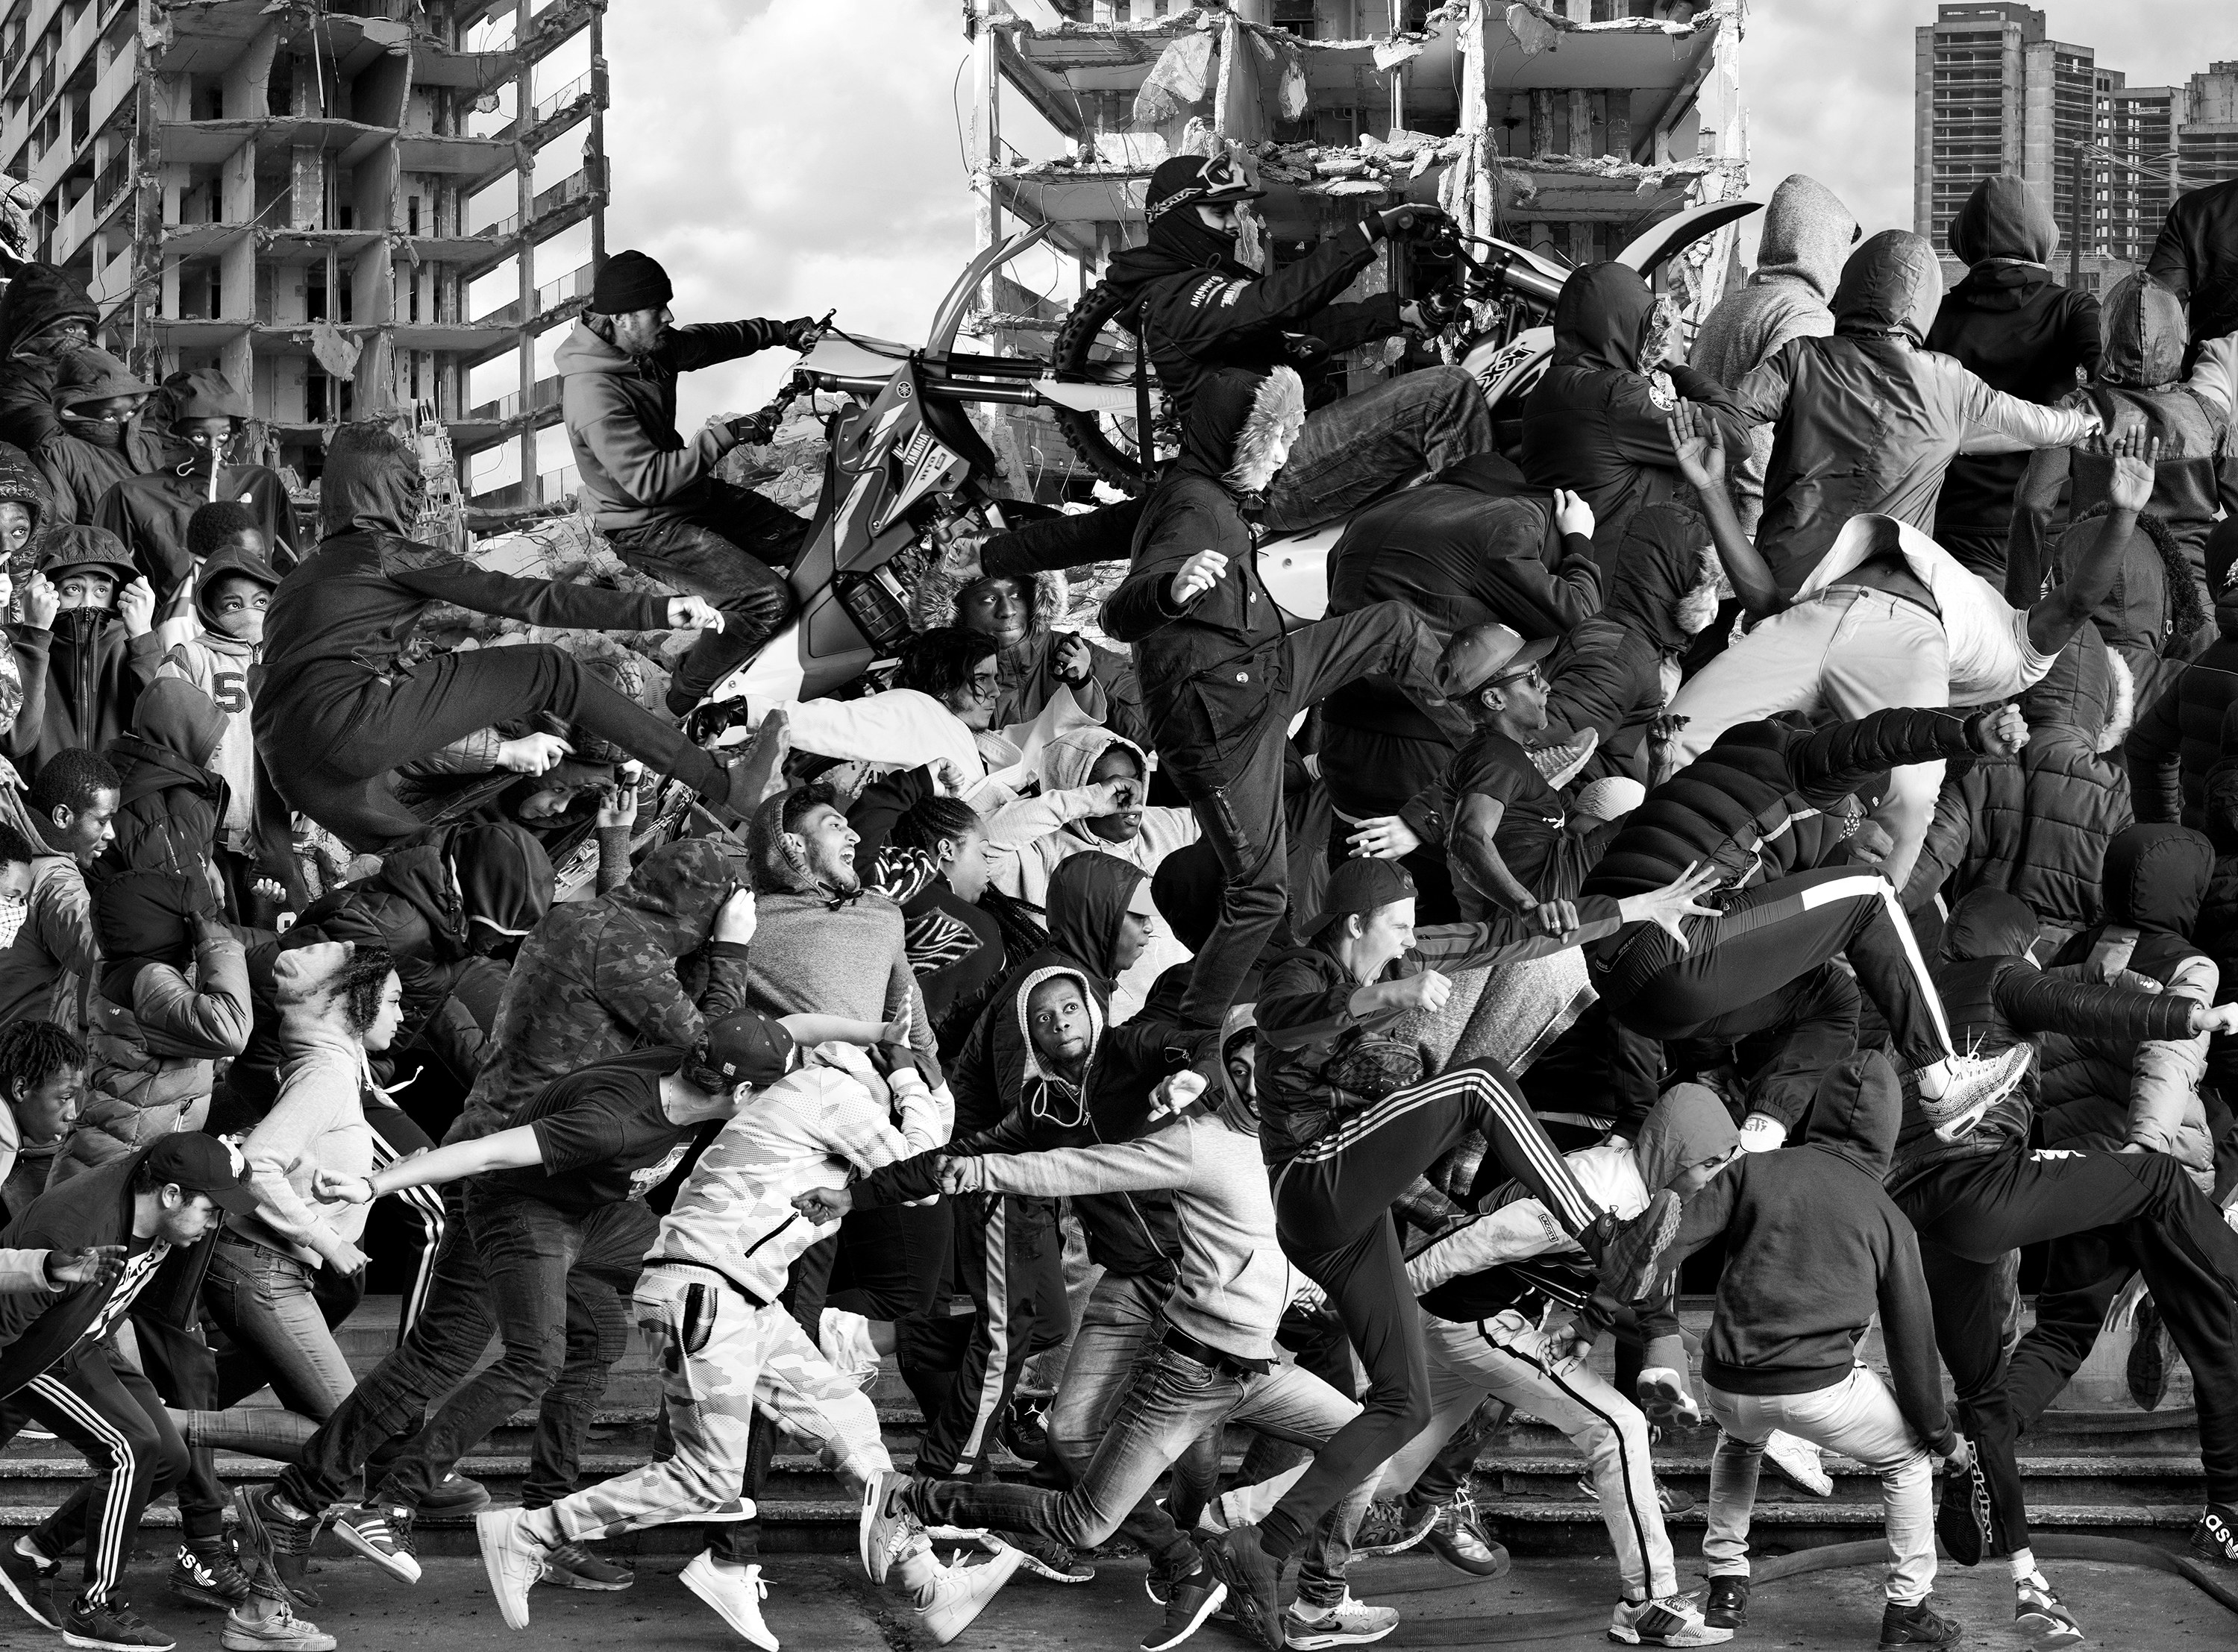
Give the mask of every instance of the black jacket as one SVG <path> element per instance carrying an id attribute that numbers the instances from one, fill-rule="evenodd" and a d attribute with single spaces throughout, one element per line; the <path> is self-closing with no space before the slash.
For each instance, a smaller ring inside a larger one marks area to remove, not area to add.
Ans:
<path id="1" fill-rule="evenodd" d="M 1784 717 L 1734 726 L 1694 762 L 1647 795 L 1582 885 L 1585 895 L 1619 897 L 1663 887 L 1696 863 L 1715 864 L 1727 874 L 1725 889 L 1743 889 L 1824 864 L 1854 829 L 1852 822 L 1827 809 L 1897 765 L 1971 757 L 1980 752 L 1980 714 L 1921 708 L 1892 708 L 1818 730 Z"/>
<path id="2" fill-rule="evenodd" d="M 0 439 L 30 453 L 60 427 L 51 398 L 58 369 L 58 362 L 43 351 L 18 353 L 61 320 L 81 320 L 89 330 L 97 325 L 99 312 L 79 281 L 54 265 L 34 262 L 19 268 L 10 280 L 0 304 Z"/>
<path id="3" fill-rule="evenodd" d="M 2238 590 L 2221 588 L 2223 569 L 2215 568 L 2218 591 L 2214 611 L 2218 636 L 2159 696 L 2143 705 L 2122 747 L 2130 781 L 2132 807 L 2138 821 L 2202 825 L 2206 774 L 2221 757 L 2224 718 L 2238 700 Z M 2209 554 L 2238 548 L 2238 532 L 2227 523 L 2209 539 Z"/>
<path id="4" fill-rule="evenodd" d="M 1356 225 L 1334 230 L 1303 259 L 1264 275 L 1193 244 L 1180 245 L 1167 227 L 1154 224 L 1148 244 L 1116 254 L 1107 268 L 1106 281 L 1136 294 L 1144 319 L 1151 362 L 1178 414 L 1187 416 L 1202 378 L 1225 367 L 1263 372 L 1276 366 L 1339 352 L 1400 330 L 1400 299 L 1388 293 L 1354 305 L 1331 303 L 1377 255 L 1377 243 Z"/>
<path id="5" fill-rule="evenodd" d="M 2213 340 L 2238 330 L 2238 179 L 2231 179 L 2182 195 L 2175 199 L 2148 261 L 2145 273 L 2186 301 L 2194 340 Z"/>

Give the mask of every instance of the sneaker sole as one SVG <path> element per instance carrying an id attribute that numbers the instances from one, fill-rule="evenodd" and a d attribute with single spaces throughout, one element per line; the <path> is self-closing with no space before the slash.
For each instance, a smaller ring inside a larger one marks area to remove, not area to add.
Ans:
<path id="1" fill-rule="evenodd" d="M 538 1583 L 589 1592 L 622 1592 L 632 1588 L 635 1579 L 633 1575 L 620 1582 L 608 1583 L 588 1578 L 580 1574 L 557 1569 L 546 1564 L 537 1580 Z"/>
<path id="2" fill-rule="evenodd" d="M 1637 1398 L 1639 1408 L 1651 1420 L 1666 1426 L 1675 1424 L 1698 1430 L 1705 1420 L 1698 1406 L 1675 1384 L 1663 1381 L 1642 1379 L 1638 1386 Z"/>
<path id="3" fill-rule="evenodd" d="M 1284 1628 L 1284 1644 L 1288 1652 L 1319 1652 L 1322 1649 L 1338 1646 L 1371 1643 L 1387 1637 L 1397 1629 L 1397 1622 L 1373 1632 L 1307 1629 L 1293 1639 L 1291 1623 L 1286 1619 Z"/>
<path id="4" fill-rule="evenodd" d="M 1383 1557 L 1408 1551 L 1427 1541 L 1436 1523 L 1433 1521 L 1422 1526 L 1418 1531 L 1397 1542 L 1355 1547 L 1353 1552 L 1360 1556 Z"/>
<path id="5" fill-rule="evenodd" d="M 13 1580 L 3 1570 L 0 1570 L 0 1589 L 31 1620 L 50 1631 L 60 1631 L 63 1626 L 60 1621 L 43 1616 L 17 1589 Z"/>
<path id="6" fill-rule="evenodd" d="M 413 1556 L 385 1550 L 364 1538 L 347 1520 L 336 1519 L 330 1523 L 329 1530 L 340 1542 L 394 1577 L 414 1584 L 420 1581 L 421 1569 Z"/>
<path id="7" fill-rule="evenodd" d="M 72 1632 L 65 1629 L 63 1636 L 65 1645 L 86 1649 L 89 1652 L 174 1652 L 176 1643 L 174 1640 L 160 1637 L 145 1641 L 112 1641 Z"/>
<path id="8" fill-rule="evenodd" d="M 1271 1629 L 1265 1620 L 1274 1614 L 1252 1609 L 1250 1592 L 1226 1544 L 1215 1543 L 1204 1546 L 1201 1556 L 1224 1587 L 1232 1602 L 1230 1609 L 1236 1627 L 1252 1642 L 1266 1649 L 1268 1652 L 1286 1652 L 1279 1620 Z"/>
<path id="9" fill-rule="evenodd" d="M 696 1558 L 679 1573 L 679 1581 L 743 1638 L 765 1652 L 779 1652 L 779 1643 L 775 1635 L 763 1622 L 742 1620 L 732 1615 L 720 1598 L 700 1586 L 703 1574 L 694 1569 L 701 1563 Z"/>
<path id="10" fill-rule="evenodd" d="M 866 1481 L 858 1511 L 857 1533 L 857 1557 L 866 1576 L 873 1584 L 883 1585 L 886 1581 L 886 1572 L 874 1564 L 872 1536 L 877 1526 L 884 1476 L 870 1477 Z"/>
<path id="11" fill-rule="evenodd" d="M 1029 1571 L 1045 1580 L 1063 1585 L 1079 1585 L 1092 1582 L 1096 1575 L 1094 1569 L 1084 1567 L 1077 1573 L 1063 1571 L 1040 1560 L 1029 1551 L 1020 1549 L 1021 1558 L 1020 1569 Z"/>
<path id="12" fill-rule="evenodd" d="M 1226 1583 L 1215 1581 L 1198 1610 L 1179 1632 L 1162 1640 L 1146 1640 L 1141 1643 L 1139 1652 L 1167 1652 L 1193 1636 L 1222 1606 L 1227 1598 L 1228 1592 Z"/>
<path id="13" fill-rule="evenodd" d="M 522 1598 L 517 1611 L 513 1603 L 507 1599 L 505 1582 L 499 1563 L 500 1546 L 493 1542 L 490 1524 L 493 1522 L 501 1523 L 509 1510 L 478 1517 L 476 1530 L 477 1545 L 491 1591 L 508 1627 L 516 1630 L 529 1628 L 530 1615 L 526 1604 L 526 1587 L 521 1590 Z"/>
<path id="14" fill-rule="evenodd" d="M 175 1582 L 170 1584 L 169 1591 L 173 1597 L 187 1603 L 222 1610 L 229 1610 L 243 1603 L 248 1596 L 235 1598 L 192 1586 L 182 1586 Z"/>
<path id="15" fill-rule="evenodd" d="M 2036 1613 L 2016 1616 L 2014 1628 L 2037 1649 L 2065 1648 L 2077 1644 L 2087 1638 L 2078 1626 Z"/>
<path id="16" fill-rule="evenodd" d="M 339 1645 L 334 1636 L 322 1632 L 315 1635 L 278 1639 L 269 1639 L 238 1634 L 229 1630 L 222 1635 L 221 1646 L 224 1652 L 332 1652 Z"/>

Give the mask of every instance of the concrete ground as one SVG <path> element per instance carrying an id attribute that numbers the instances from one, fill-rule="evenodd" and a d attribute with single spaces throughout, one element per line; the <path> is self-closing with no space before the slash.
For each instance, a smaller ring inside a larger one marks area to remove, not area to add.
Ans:
<path id="1" fill-rule="evenodd" d="M 661 1648 L 661 1652 L 732 1652 L 745 1644 L 678 1582 L 680 1557 L 641 1560 L 635 1588 L 612 1596 L 535 1589 L 531 1629 L 517 1635 L 505 1629 L 474 1559 L 432 1558 L 416 1589 L 392 1583 L 365 1562 L 321 1559 L 314 1579 L 325 1598 L 315 1618 L 349 1652 L 494 1652 L 499 1649 Z M 1605 1628 L 1615 1577 L 1606 1560 L 1525 1559 L 1506 1577 L 1479 1584 L 1428 1558 L 1405 1556 L 1359 1563 L 1352 1580 L 1356 1595 L 1398 1607 L 1406 1616 L 1385 1648 L 1528 1645 L 1536 1652 L 1578 1652 L 1607 1646 Z M 1059 1648 L 1129 1652 L 1159 1618 L 1142 1591 L 1141 1562 L 1104 1563 L 1092 1583 L 1059 1587 L 1021 1573 L 956 1644 L 960 1652 L 1049 1652 Z M 2069 1561 L 2052 1567 L 2056 1582 L 2096 1645 L 2135 1652 L 2195 1652 L 2238 1647 L 2238 1618 L 2182 1578 L 2134 1567 Z M 870 1588 L 851 1562 L 828 1556 L 776 1556 L 765 1562 L 765 1617 L 786 1652 L 930 1648 L 899 1598 Z M 1767 1583 L 1757 1594 L 1735 1646 L 1867 1649 L 1876 1647 L 1881 1601 L 1877 1570 L 1855 1568 Z M 1967 1627 L 1967 1644 L 2017 1649 L 2024 1644 L 2010 1629 L 2012 1595 L 2001 1567 L 1943 1569 L 1937 1601 Z M 177 1637 L 182 1652 L 215 1648 L 221 1619 L 162 1595 L 162 1569 L 151 1556 L 136 1565 L 128 1586 L 142 1615 Z M 13 1652 L 59 1645 L 18 1622 L 0 1624 L 0 1645 Z M 1249 1643 L 1214 1625 L 1190 1644 L 1207 1652 L 1240 1652 Z M 1680 1561 L 1682 1579 L 1698 1588 L 1698 1561 Z"/>

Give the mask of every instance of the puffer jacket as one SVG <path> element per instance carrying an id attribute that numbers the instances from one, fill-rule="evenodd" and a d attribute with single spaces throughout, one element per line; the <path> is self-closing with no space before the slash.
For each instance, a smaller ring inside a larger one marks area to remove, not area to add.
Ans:
<path id="1" fill-rule="evenodd" d="M 2157 697 L 2141 697 L 2142 713 L 2125 743 L 2124 755 L 2130 776 L 2133 807 L 2139 822 L 2202 825 L 2205 775 L 2222 756 L 2224 719 L 2232 704 L 2238 704 L 2238 588 L 2228 577 L 2238 558 L 2238 520 L 2220 524 L 2208 541 L 2207 553 L 2216 591 L 2214 611 L 2217 637 L 2191 664 L 2176 672 Z"/>
<path id="2" fill-rule="evenodd" d="M 1904 900 L 1907 909 L 1917 909 L 1939 891 L 1950 904 L 1977 889 L 2005 890 L 2026 902 L 2042 921 L 2069 932 L 2100 921 L 2099 893 L 2106 845 L 2132 818 L 2129 775 L 2118 755 L 2135 704 L 2127 663 L 2085 628 L 2060 654 L 2048 674 L 2021 701 L 2031 737 L 2017 756 L 1986 758 L 1945 780 Z"/>
<path id="3" fill-rule="evenodd" d="M 1705 320 L 1690 351 L 1690 365 L 1721 385 L 1735 385 L 1792 339 L 1830 336 L 1835 329 L 1831 303 L 1844 261 L 1862 232 L 1855 216 L 1830 188 L 1804 174 L 1784 178 L 1774 191 L 1763 216 L 1758 263 L 1746 286 L 1721 298 Z M 1763 510 L 1765 479 L 1774 436 L 1771 426 L 1752 427 L 1745 450 L 1728 455 L 1728 480 L 1745 530 L 1753 535 Z"/>
<path id="4" fill-rule="evenodd" d="M 785 342 L 787 324 L 761 319 L 672 328 L 658 353 L 640 359 L 605 340 L 579 320 L 555 354 L 564 420 L 586 504 L 601 533 L 647 526 L 684 516 L 711 496 L 707 484 L 718 462 L 737 440 L 721 428 L 703 428 L 688 444 L 675 427 L 678 374 L 755 354 Z"/>
<path id="5" fill-rule="evenodd" d="M 120 776 L 119 806 L 113 823 L 116 839 L 103 853 L 99 865 L 107 872 L 147 868 L 200 876 L 210 861 L 228 800 L 228 783 L 208 767 L 226 728 L 227 718 L 201 690 L 180 679 L 160 677 L 143 689 L 135 705 L 133 731 L 113 741 L 103 754 Z"/>
<path id="6" fill-rule="evenodd" d="M 2002 890 L 1981 888 L 1954 907 L 1932 974 L 1955 1045 L 1989 1056 L 2049 1032 L 2121 1041 L 2188 1037 L 2194 1005 L 2187 997 L 2142 991 L 2133 987 L 2061 978 L 2038 968 L 2029 954 L 2039 933 L 2036 915 L 2025 903 Z M 2033 1065 L 2010 1094 L 1990 1107 L 1971 1130 L 1946 1140 L 1909 1088 L 1904 1097 L 1904 1116 L 1888 1186 L 1892 1195 L 1931 1166 L 1949 1160 L 2023 1150 L 2029 1146 L 2041 1080 Z"/>
<path id="7" fill-rule="evenodd" d="M 83 322 L 89 332 L 98 324 L 99 314 L 82 283 L 54 265 L 31 262 L 16 269 L 0 301 L 0 361 L 6 365 L 0 375 L 0 439 L 27 452 L 35 451 L 57 427 L 52 394 L 59 363 L 52 351 L 42 347 L 42 336 L 67 320 Z"/>
<path id="8" fill-rule="evenodd" d="M 1070 612 L 1069 584 L 1062 570 L 1038 569 L 1024 577 L 1011 576 L 1023 589 L 1028 615 L 1023 636 L 1006 644 L 997 639 L 999 697 L 991 726 L 1000 729 L 1033 721 L 1063 685 L 1087 716 L 1135 741 L 1147 738 L 1140 692 L 1129 657 L 1083 637 L 1091 659 L 1089 682 L 1076 687 L 1064 682 L 1056 671 L 1056 650 L 1059 634 Z M 926 570 L 912 596 L 912 619 L 920 631 L 960 625 L 963 601 L 990 575 L 969 578 L 944 560 Z"/>
<path id="9" fill-rule="evenodd" d="M 1871 237 L 1849 258 L 1833 301 L 1837 328 L 1832 337 L 1793 340 L 1733 388 L 1731 403 L 1747 423 L 1777 422 L 1757 545 L 1784 586 L 1798 587 L 1852 517 L 1884 513 L 1925 532 L 1931 532 L 1945 468 L 1958 454 L 2072 445 L 2089 426 L 2080 411 L 2042 407 L 1995 390 L 1952 359 L 1920 347 L 1942 297 L 1940 268 L 1930 245 L 1919 236 L 1892 229 Z"/>
<path id="10" fill-rule="evenodd" d="M 2238 264 L 2230 249 L 2238 243 L 2238 180 L 2228 180 L 2178 195 L 2147 261 L 2146 273 L 2186 301 L 2192 336 L 2202 341 L 2238 332 Z"/>
<path id="11" fill-rule="evenodd" d="M 2097 371 L 2101 353 L 2098 301 L 2091 294 L 2056 283 L 2049 265 L 2059 242 L 2058 226 L 2037 194 L 2020 178 L 1997 175 L 1980 181 L 1950 227 L 1950 248 L 1970 272 L 1945 297 L 1924 341 L 1927 349 L 1951 356 L 1996 390 L 2041 405 L 2055 404 Z M 2016 453 L 1957 457 L 1946 474 L 1935 517 L 1934 537 L 1970 569 L 2000 585 L 2015 497 L 2029 463 L 2028 454 Z"/>
<path id="12" fill-rule="evenodd" d="M 2135 976 L 2157 984 L 2163 993 L 2211 1005 L 2220 983 L 2217 966 L 2189 938 L 2214 869 L 2215 849 L 2201 833 L 2169 825 L 2134 825 L 2116 836 L 2107 848 L 2102 895 L 2105 921 L 2071 937 L 2046 966 L 2076 979 L 2102 983 Z M 2211 1168 L 2213 1154 L 2199 1089 L 2208 1054 L 2208 1034 L 2150 1041 L 2098 1039 L 2049 1034 L 2040 1044 L 2043 1105 L 2049 1108 L 2090 1097 L 2128 1104 L 2128 1142 L 2152 1151 L 2167 1152 L 2197 1172 Z"/>
<path id="13" fill-rule="evenodd" d="M 2238 757 L 2225 757 L 2210 768 L 2205 782 L 2202 829 L 2215 851 L 2215 867 L 2193 930 L 2193 942 L 2215 962 L 2220 978 L 2238 981 Z M 2226 1098 L 2238 1094 L 2238 1041 L 2223 1038 L 2210 1042 L 2208 1080 Z M 2238 732 L 2238 717 L 2233 717 L 2233 732 Z"/>
<path id="14" fill-rule="evenodd" d="M 89 1055 L 86 1102 L 50 1173 L 50 1187 L 94 1166 L 123 1156 L 176 1129 L 199 1128 L 208 1110 L 215 1061 L 237 1055 L 246 1045 L 253 1018 L 243 942 L 225 923 L 207 915 L 208 894 L 168 870 L 136 869 L 109 878 L 95 890 L 95 917 L 107 964 L 89 1000 L 86 1038 Z"/>
<path id="15" fill-rule="evenodd" d="M 1693 512 L 1674 503 L 1647 507 L 1636 514 L 1620 545 L 1606 611 L 1571 629 L 1546 663 L 1548 722 L 1537 743 L 1561 744 L 1591 728 L 1598 744 L 1579 782 L 1622 776 L 1647 785 L 1653 777 L 1650 733 L 1678 679 L 1678 659 L 1714 610 L 1718 570 L 1704 522 Z M 1689 631 L 1680 608 L 1690 594 L 1710 599 L 1692 605 L 1693 629 Z"/>
<path id="16" fill-rule="evenodd" d="M 1678 497 L 1685 487 L 1672 453 L 1666 423 L 1678 397 L 1728 413 L 1734 406 L 1722 386 L 1681 363 L 1653 361 L 1648 354 L 1660 322 L 1655 297 L 1639 271 L 1616 262 L 1582 265 L 1565 282 L 1553 317 L 1555 343 L 1550 366 L 1524 405 L 1521 461 L 1525 475 L 1535 486 L 1568 488 L 1582 494 L 1595 512 L 1595 552 L 1606 566 L 1612 558 L 1632 515 L 1642 507 Z M 1735 421 L 1727 432 L 1731 448 L 1741 446 L 1744 426 Z"/>
<path id="17" fill-rule="evenodd" d="M 559 1077 L 594 1062 L 657 1045 L 693 1048 L 710 1021 L 744 1006 L 745 947 L 709 940 L 717 914 L 740 882 L 741 869 L 713 840 L 690 837 L 652 850 L 620 889 L 587 902 L 560 903 L 523 942 L 499 1009 L 489 1047 L 465 1110 L 446 1134 L 446 1142 L 475 1139 L 507 1126 L 513 1112 Z"/>

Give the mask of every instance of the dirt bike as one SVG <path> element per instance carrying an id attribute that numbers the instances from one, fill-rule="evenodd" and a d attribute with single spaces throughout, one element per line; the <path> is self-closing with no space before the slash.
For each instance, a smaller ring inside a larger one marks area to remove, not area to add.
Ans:
<path id="1" fill-rule="evenodd" d="M 785 391 L 754 418 L 764 440 L 794 400 L 823 391 L 853 399 L 831 418 L 824 487 L 789 581 L 800 610 L 794 620 L 712 690 L 692 724 L 695 737 L 717 732 L 745 707 L 818 697 L 845 688 L 910 636 L 909 592 L 917 574 L 956 538 L 1009 528 L 1048 508 L 996 497 L 997 459 L 963 410 L 967 404 L 1049 406 L 1076 449 L 1105 479 L 1134 491 L 1147 479 L 1134 435 L 1147 422 L 1160 455 L 1172 452 L 1171 418 L 1123 318 L 1122 295 L 1102 284 L 1083 298 L 1054 341 L 1051 358 L 957 354 L 953 346 L 973 296 L 996 270 L 1039 243 L 1049 231 L 1038 225 L 977 254 L 947 293 L 922 350 L 830 330 L 800 359 Z M 1427 249 L 1455 271 L 1432 308 L 1447 320 L 1444 345 L 1481 384 L 1500 422 L 1519 432 L 1522 402 L 1544 373 L 1553 346 L 1549 317 L 1567 268 L 1520 245 L 1446 233 Z M 1259 569 L 1277 604 L 1297 618 L 1315 619 L 1326 612 L 1326 558 L 1343 530 L 1340 522 L 1263 543 Z M 1649 274 L 1685 246 L 1760 207 L 1738 201 L 1712 203 L 1664 221 L 1626 248 L 1618 259 Z M 1490 314 L 1492 322 L 1463 328 L 1463 319 Z"/>

